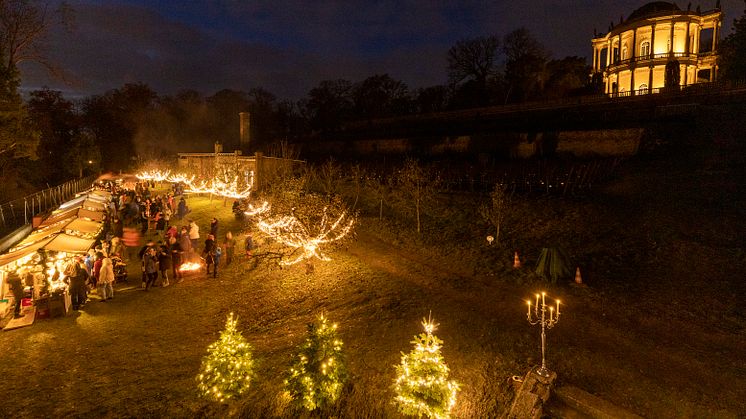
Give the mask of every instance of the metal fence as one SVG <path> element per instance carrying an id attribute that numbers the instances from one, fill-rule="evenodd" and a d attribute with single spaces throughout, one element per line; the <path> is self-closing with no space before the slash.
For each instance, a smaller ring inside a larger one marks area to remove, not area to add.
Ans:
<path id="1" fill-rule="evenodd" d="M 90 188 L 96 177 L 91 175 L 90 177 L 72 180 L 51 188 L 45 189 L 15 200 L 0 204 L 0 232 L 5 232 L 10 231 L 31 222 L 34 216 L 56 208 L 61 204 L 73 197 L 76 193 Z"/>
<path id="2" fill-rule="evenodd" d="M 444 188 L 449 191 L 474 192 L 488 193 L 498 184 L 505 186 L 511 192 L 534 194 L 563 195 L 573 195 L 590 191 L 596 185 L 613 175 L 622 161 L 622 158 L 605 158 L 586 161 L 543 160 L 533 161 L 516 161 L 505 164 L 498 168 L 484 170 L 477 174 L 467 174 L 451 175 L 447 173 L 461 173 L 457 171 L 438 172 L 438 177 L 441 181 Z"/>

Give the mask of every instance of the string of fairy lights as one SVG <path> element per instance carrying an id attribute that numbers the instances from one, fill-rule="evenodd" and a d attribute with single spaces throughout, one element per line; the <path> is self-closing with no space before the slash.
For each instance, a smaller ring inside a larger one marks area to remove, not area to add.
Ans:
<path id="1" fill-rule="evenodd" d="M 300 254 L 296 258 L 280 261 L 280 265 L 292 265 L 301 261 L 315 258 L 322 261 L 332 260 L 320 249 L 322 245 L 343 239 L 350 231 L 355 220 L 347 215 L 346 210 L 330 224 L 329 220 L 328 209 L 324 208 L 320 223 L 316 232 L 313 232 L 293 215 L 280 217 L 273 220 L 266 220 L 262 219 L 257 222 L 258 229 L 264 233 L 291 248 L 300 250 Z"/>
<path id="2" fill-rule="evenodd" d="M 267 201 L 260 203 L 250 203 L 244 212 L 246 216 L 255 218 L 257 228 L 273 240 L 289 248 L 288 255 L 296 255 L 288 259 L 280 260 L 279 265 L 286 266 L 314 259 L 325 261 L 331 260 L 327 254 L 322 251 L 322 246 L 341 240 L 350 233 L 356 220 L 345 211 L 333 219 L 328 213 L 328 209 L 324 208 L 318 223 L 311 226 L 306 225 L 295 216 L 282 214 L 270 216 L 271 206 Z M 139 172 L 136 176 L 145 181 L 184 183 L 186 193 L 210 194 L 227 198 L 249 200 L 254 189 L 254 175 L 252 171 L 246 182 L 242 182 L 236 174 L 232 176 L 225 171 L 209 179 L 201 179 L 182 173 L 152 169 Z"/>
<path id="3" fill-rule="evenodd" d="M 449 418 L 451 410 L 455 404 L 459 385 L 454 381 L 449 379 L 449 367 L 445 364 L 441 351 L 443 341 L 433 334 L 437 326 L 430 317 L 421 322 L 426 332 L 415 336 L 414 341 L 415 347 L 409 354 L 402 354 L 401 364 L 396 366 L 397 377 L 394 383 L 394 389 L 396 393 L 395 402 L 400 412 L 409 415 L 415 415 L 419 417 L 424 415 L 434 418 Z"/>
<path id="4" fill-rule="evenodd" d="M 322 313 L 315 323 L 309 324 L 306 339 L 298 346 L 298 350 L 285 374 L 284 386 L 285 392 L 295 407 L 311 411 L 325 408 L 337 402 L 349 377 L 342 341 L 339 337 L 337 323 L 331 323 Z M 397 376 L 394 382 L 394 403 L 402 414 L 421 416 L 442 419 L 449 418 L 456 401 L 459 385 L 449 378 L 450 371 L 441 354 L 442 341 L 433 334 L 437 325 L 430 319 L 423 319 L 424 332 L 414 337 L 414 348 L 409 354 L 402 354 L 401 364 L 395 366 Z M 250 387 L 255 374 L 255 364 L 252 347 L 237 329 L 237 318 L 231 313 L 218 340 L 209 346 L 196 379 L 199 392 L 203 397 L 222 403 L 229 403 L 240 398 Z"/>
<path id="5" fill-rule="evenodd" d="M 402 353 L 400 364 L 394 366 L 396 373 L 393 388 L 395 395 L 393 401 L 400 413 L 420 417 L 424 416 L 440 419 L 450 418 L 460 387 L 456 381 L 449 379 L 450 371 L 441 352 L 444 343 L 434 333 L 438 325 L 430 317 L 422 320 L 423 332 L 413 338 L 414 348 L 408 353 Z M 332 324 L 321 314 L 317 322 L 309 325 L 307 338 L 301 345 L 288 370 L 284 381 L 286 393 L 296 406 L 310 411 L 330 405 L 337 401 L 348 377 L 342 343 L 337 334 L 337 324 Z M 244 215 L 256 218 L 256 227 L 264 234 L 292 250 L 294 257 L 281 260 L 279 265 L 290 265 L 313 259 L 324 261 L 331 260 L 321 247 L 342 239 L 350 233 L 355 223 L 355 218 L 344 211 L 333 217 L 325 206 L 317 223 L 310 227 L 293 213 L 270 216 L 272 207 L 267 201 L 246 204 Z M 197 378 L 200 395 L 221 403 L 237 400 L 250 386 L 255 374 L 255 364 L 251 346 L 237 329 L 237 319 L 231 312 L 218 341 L 209 346 Z M 254 173 L 243 184 L 237 175 L 231 176 L 226 172 L 212 178 L 197 180 L 195 176 L 167 171 L 150 170 L 139 173 L 137 177 L 144 180 L 175 182 L 184 183 L 186 192 L 210 194 L 235 199 L 249 199 L 254 187 Z M 554 318 L 553 307 L 549 307 L 550 321 Z M 557 317 L 559 317 L 559 300 L 557 300 Z M 531 301 L 528 306 L 530 318 Z"/>

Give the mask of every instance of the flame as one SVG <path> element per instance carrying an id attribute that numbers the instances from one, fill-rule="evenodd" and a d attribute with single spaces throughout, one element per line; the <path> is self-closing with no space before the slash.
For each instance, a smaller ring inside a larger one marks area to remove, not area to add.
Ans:
<path id="1" fill-rule="evenodd" d="M 183 263 L 179 268 L 179 271 L 183 272 L 186 271 L 195 271 L 199 270 L 204 266 L 200 263 L 194 262 L 185 262 L 187 263 Z"/>

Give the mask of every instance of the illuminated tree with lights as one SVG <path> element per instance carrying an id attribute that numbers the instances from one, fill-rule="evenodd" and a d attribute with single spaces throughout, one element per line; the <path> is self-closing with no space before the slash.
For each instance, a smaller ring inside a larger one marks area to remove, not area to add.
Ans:
<path id="1" fill-rule="evenodd" d="M 300 352 L 293 360 L 285 383 L 287 391 L 295 404 L 308 410 L 313 410 L 326 407 L 336 402 L 347 378 L 347 372 L 342 351 L 343 342 L 337 337 L 337 324 L 329 324 L 327 319 L 322 315 L 317 323 L 308 325 L 308 336 L 300 348 Z"/>
<path id="2" fill-rule="evenodd" d="M 396 394 L 394 401 L 401 413 L 420 416 L 425 415 L 435 418 L 449 418 L 451 408 L 454 406 L 459 385 L 454 381 L 448 380 L 449 370 L 441 354 L 442 341 L 433 334 L 437 325 L 430 319 L 423 319 L 422 324 L 425 330 L 412 341 L 415 347 L 409 354 L 402 353 L 401 364 L 396 366 L 397 377 L 394 386 Z"/>
<path id="3" fill-rule="evenodd" d="M 252 355 L 252 347 L 237 329 L 237 318 L 231 313 L 228 317 L 225 328 L 221 333 L 220 338 L 208 347 L 208 354 L 203 358 L 200 373 L 197 377 L 199 391 L 202 396 L 219 402 L 235 399 L 244 393 L 250 386 L 254 368 L 254 361 Z"/>
<path id="4" fill-rule="evenodd" d="M 283 266 L 292 265 L 303 261 L 307 263 L 307 272 L 313 271 L 312 262 L 316 259 L 324 261 L 332 260 L 325 253 L 343 241 L 352 230 L 355 220 L 355 216 L 350 214 L 346 206 L 338 197 L 328 200 L 317 195 L 310 194 L 303 197 L 299 206 L 291 210 L 291 215 L 273 216 L 260 220 L 257 224 L 257 228 L 280 245 L 280 249 L 272 254 L 280 257 L 279 265 Z"/>

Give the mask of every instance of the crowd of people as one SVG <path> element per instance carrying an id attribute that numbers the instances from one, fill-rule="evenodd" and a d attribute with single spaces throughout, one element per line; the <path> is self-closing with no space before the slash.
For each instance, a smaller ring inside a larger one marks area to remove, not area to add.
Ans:
<path id="1" fill-rule="evenodd" d="M 236 242 L 231 231 L 225 232 L 220 241 L 220 228 L 218 219 L 213 217 L 203 243 L 200 228 L 194 220 L 187 218 L 190 211 L 182 192 L 177 183 L 167 194 L 152 194 L 150 182 L 138 182 L 133 189 L 124 189 L 112 181 L 103 186 L 112 193 L 112 198 L 105 210 L 104 225 L 100 238 L 85 257 L 75 257 L 66 270 L 73 309 L 78 310 L 88 301 L 88 293 L 95 289 L 99 295 L 99 301 L 105 302 L 113 298 L 113 285 L 115 281 L 128 279 L 127 264 L 134 259 L 138 261 L 141 269 L 141 287 L 146 291 L 153 287 L 166 287 L 182 281 L 184 273 L 181 268 L 187 261 L 206 266 L 206 275 L 218 278 L 220 267 L 230 265 L 234 259 Z M 249 257 L 254 246 L 250 233 L 245 242 L 246 253 Z"/>

